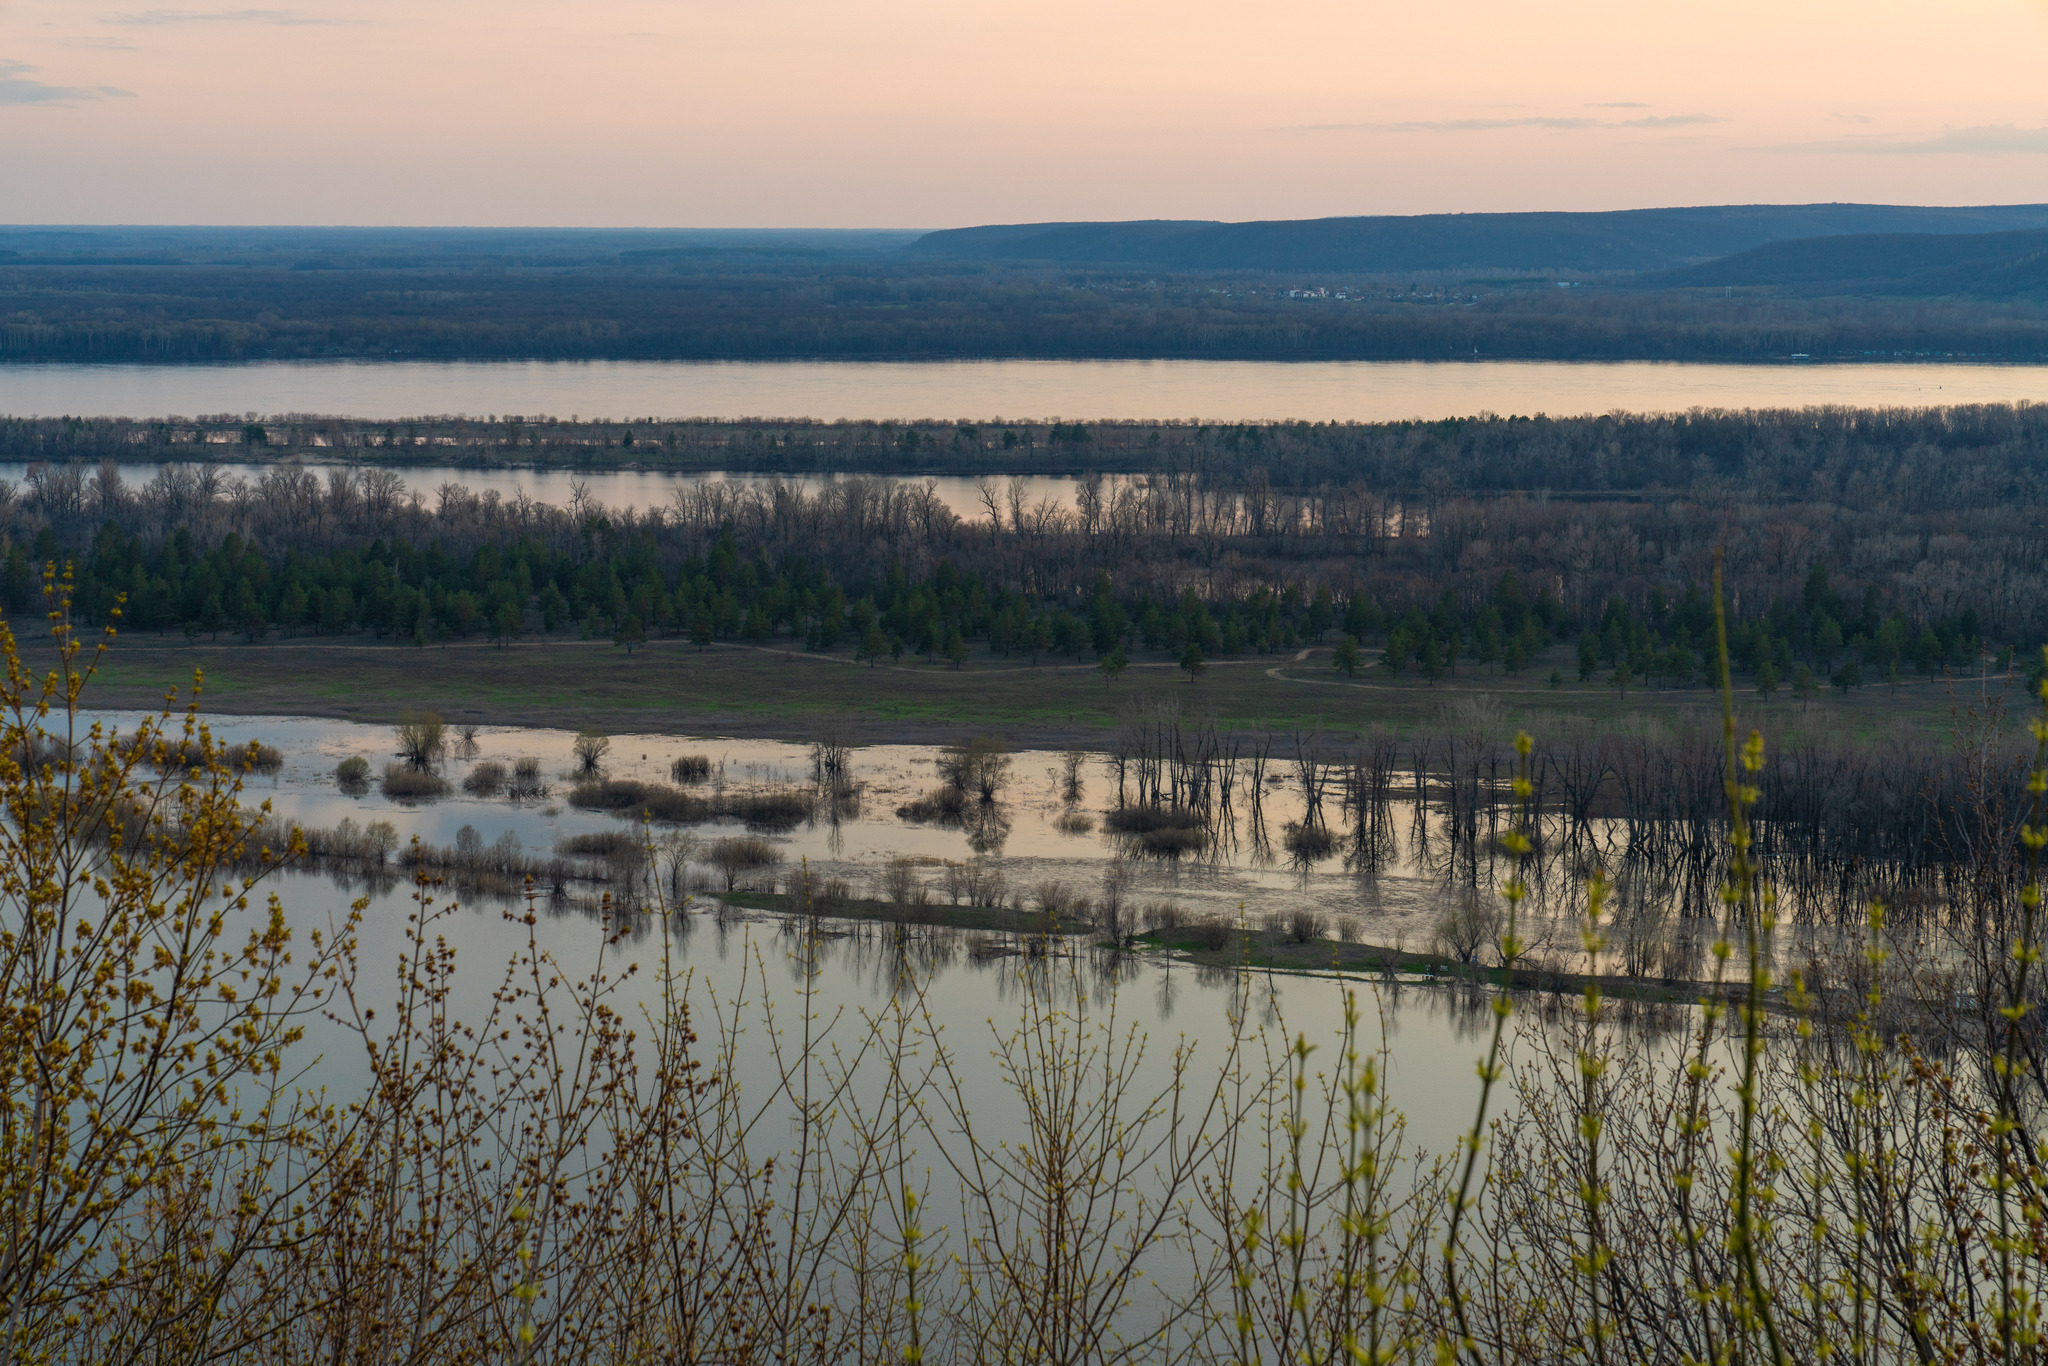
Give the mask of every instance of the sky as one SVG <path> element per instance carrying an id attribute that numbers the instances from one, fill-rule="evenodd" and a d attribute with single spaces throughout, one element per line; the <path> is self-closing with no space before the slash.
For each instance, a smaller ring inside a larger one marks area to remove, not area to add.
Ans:
<path id="1" fill-rule="evenodd" d="M 257 0 L 268 7 L 0 0 L 0 222 L 926 228 L 1049 219 L 1289 218 L 1331 215 L 1826 201 L 1950 204 L 2048 202 L 2048 0 L 1725 0 L 1677 4 L 1624 0 L 1232 0 L 417 0 Z"/>

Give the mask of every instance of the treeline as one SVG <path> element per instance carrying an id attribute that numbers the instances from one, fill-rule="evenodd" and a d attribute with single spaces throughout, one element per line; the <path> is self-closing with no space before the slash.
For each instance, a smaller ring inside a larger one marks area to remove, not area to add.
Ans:
<path id="1" fill-rule="evenodd" d="M 1372 426 L 565 424 L 534 420 L 351 424 L 43 421 L 0 422 L 0 458 L 36 455 L 20 485 L 0 481 L 0 528 L 17 612 L 46 561 L 79 561 L 82 610 L 98 619 L 125 592 L 132 624 L 220 631 L 368 630 L 403 639 L 572 630 L 618 638 L 680 635 L 857 646 L 956 655 L 963 645 L 1074 657 L 1124 650 L 1228 654 L 1352 638 L 1384 647 L 1388 669 L 1518 668 L 1560 642 L 1574 651 L 1551 666 L 1630 682 L 1696 679 L 1712 652 L 1701 612 L 1715 549 L 1723 549 L 1736 655 L 1751 673 L 1856 684 L 1915 669 L 1961 667 L 2048 638 L 2048 538 L 2041 514 L 2048 407 L 1989 407 L 1913 412 L 1701 413 L 1669 418 L 1505 419 Z M 923 458 L 1028 470 L 1061 460 L 1142 470 L 1077 479 L 1072 506 L 1036 497 L 1020 481 L 985 478 L 981 506 L 963 517 L 924 481 L 858 476 L 807 482 L 677 479 L 662 506 L 607 507 L 581 489 L 564 508 L 450 483 L 415 489 L 396 468 L 274 464 L 251 477 L 177 456 L 216 452 L 215 429 L 304 453 L 357 454 L 354 438 L 464 443 L 392 448 L 485 454 L 644 451 L 746 470 L 750 453 L 782 452 L 815 466 Z M 96 453 L 151 460 L 146 482 L 77 458 Z"/>
<path id="2" fill-rule="evenodd" d="M 1358 644 L 1381 645 L 1379 667 L 1397 676 L 1410 667 L 1432 680 L 1465 668 L 1519 672 L 1557 643 L 1575 644 L 1578 677 L 1682 686 L 1702 682 L 1714 649 L 1707 572 L 1713 543 L 1734 541 L 1732 653 L 1762 686 L 1843 685 L 1981 663 L 1987 648 L 2032 644 L 2048 635 L 2038 592 L 1993 624 L 1972 600 L 1986 585 L 1958 577 L 1955 599 L 1913 600 L 1909 585 L 1836 585 L 1823 554 L 1786 554 L 1784 527 L 1744 541 L 1694 507 L 1684 554 L 1655 552 L 1664 569 L 1652 582 L 1594 561 L 1566 574 L 1573 547 L 1547 535 L 1524 538 L 1515 554 L 1476 553 L 1476 536 L 1444 564 L 1445 525 L 1484 530 L 1537 507 L 1519 499 L 1439 509 L 1434 534 L 1375 540 L 1328 529 L 1287 537 L 1260 530 L 1242 504 L 1203 495 L 1208 531 L 1184 532 L 1140 509 L 1087 527 L 1080 512 L 965 522 L 916 485 L 849 480 L 812 493 L 787 486 L 685 485 L 665 510 L 513 504 L 448 485 L 431 512 L 388 472 L 333 471 L 325 487 L 308 472 L 280 467 L 256 483 L 203 485 L 172 466 L 133 492 L 110 469 L 93 472 L 70 526 L 98 528 L 75 540 L 45 506 L 49 471 L 37 471 L 26 497 L 0 500 L 0 589 L 16 618 L 35 609 L 44 566 L 75 564 L 74 609 L 84 620 L 216 636 L 359 632 L 410 642 L 573 632 L 631 648 L 658 636 L 851 650 L 869 661 L 910 655 L 962 664 L 976 648 L 1004 656 L 1100 661 L 1108 673 L 1147 651 L 1198 669 L 1203 659 L 1335 643 L 1340 669 L 1365 668 Z M 1629 519 L 1675 510 L 1623 504 Z M 1622 540 L 1580 529 L 1586 548 Z"/>
<path id="3" fill-rule="evenodd" d="M 1428 422 L 1190 424 L 1146 422 L 956 422 L 577 421 L 537 415 L 360 421 L 302 416 L 219 415 L 146 420 L 0 417 L 0 462 L 48 463 L 47 497 L 77 504 L 96 462 L 314 462 L 387 467 L 428 464 L 805 475 L 848 474 L 905 475 L 1126 474 L 1267 500 L 1336 488 L 1433 506 L 1452 495 L 1520 492 L 1535 498 L 1688 494 L 1720 504 L 1814 502 L 1909 514 L 2039 506 L 2048 498 L 2048 403 L 1915 409 L 1824 408 L 1570 417 L 1484 416 Z"/>
<path id="4" fill-rule="evenodd" d="M 913 580 L 897 561 L 879 581 L 843 583 L 810 559 L 747 556 L 727 529 L 707 553 L 664 570 L 659 539 L 646 533 L 574 551 L 553 551 L 539 537 L 483 546 L 467 557 L 452 557 L 440 543 L 375 542 L 322 555 L 267 555 L 234 533 L 203 549 L 183 527 L 155 547 L 108 524 L 76 571 L 73 614 L 86 622 L 262 639 L 269 635 L 369 633 L 417 642 L 488 637 L 506 644 L 528 634 L 574 632 L 631 646 L 665 634 L 698 642 L 799 643 L 811 650 L 850 648 L 864 657 L 963 657 L 970 639 L 1003 656 L 1105 657 L 1125 648 L 1184 653 L 1189 643 L 1211 654 L 1263 653 L 1317 641 L 1340 621 L 1362 635 L 1376 631 L 1384 616 L 1362 595 L 1341 610 L 1327 583 L 1255 589 L 1239 601 L 1209 604 L 1190 592 L 1165 600 L 1143 589 L 1120 592 L 1106 570 L 1080 599 L 1043 597 L 939 560 L 929 575 Z M 41 567 L 63 555 L 46 527 L 32 546 L 7 545 L 0 572 L 7 607 L 18 616 L 40 603 Z"/>
<path id="5" fill-rule="evenodd" d="M 287 358 L 904 359 L 983 357 L 1285 359 L 1545 358 L 1758 361 L 1802 353 L 1820 357 L 1947 355 L 2030 361 L 2048 354 L 2048 312 L 2034 302 L 1846 297 L 1810 299 L 1635 288 L 1626 282 L 1570 291 L 1385 279 L 1113 272 L 920 262 L 874 263 L 795 255 L 784 257 L 631 257 L 548 268 L 416 266 L 342 269 L 316 259 L 288 267 L 134 261 L 126 264 L 0 264 L 0 359 L 25 361 L 208 362 Z M 1317 297 L 1287 297 L 1294 286 L 1316 287 Z"/>

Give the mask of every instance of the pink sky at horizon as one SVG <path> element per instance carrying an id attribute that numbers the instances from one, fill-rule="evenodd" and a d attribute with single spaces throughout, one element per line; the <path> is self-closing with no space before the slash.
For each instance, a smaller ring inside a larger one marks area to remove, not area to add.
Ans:
<path id="1" fill-rule="evenodd" d="M 1684 8 L 1608 0 L 1471 0 L 1447 23 L 1436 7 L 1313 0 L 1226 5 L 1204 0 L 867 0 L 586 0 L 573 8 L 521 0 L 235 0 L 211 6 L 0 0 L 0 223 L 460 224 L 718 227 L 940 227 L 983 222 L 1110 218 L 1246 218 L 1759 202 L 2011 203 L 2048 201 L 2048 0 L 1728 2 Z"/>

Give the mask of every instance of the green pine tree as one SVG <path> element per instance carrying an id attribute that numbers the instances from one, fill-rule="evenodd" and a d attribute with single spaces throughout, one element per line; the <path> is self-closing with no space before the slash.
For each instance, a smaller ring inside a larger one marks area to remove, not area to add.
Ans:
<path id="1" fill-rule="evenodd" d="M 1363 655 L 1356 638 L 1348 634 L 1343 637 L 1335 648 L 1333 664 L 1336 671 L 1346 677 L 1355 677 L 1363 665 Z"/>

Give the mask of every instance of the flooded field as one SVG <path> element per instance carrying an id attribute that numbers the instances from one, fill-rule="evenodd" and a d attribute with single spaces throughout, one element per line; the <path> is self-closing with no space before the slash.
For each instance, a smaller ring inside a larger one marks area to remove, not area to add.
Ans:
<path id="1" fill-rule="evenodd" d="M 1108 752 L 1009 751 L 982 736 L 935 748 L 842 745 L 825 725 L 811 744 L 439 725 L 419 715 L 380 727 L 294 717 L 221 718 L 213 731 L 248 756 L 243 800 L 328 851 L 266 885 L 311 960 L 346 930 L 353 948 L 315 1008 L 300 1007 L 289 1084 L 310 1097 L 457 1093 L 490 1144 L 508 1107 L 556 1104 L 544 1060 L 604 1040 L 616 1080 L 577 1082 L 628 1120 L 674 1091 L 685 1128 L 626 1135 L 561 1182 L 580 1196 L 652 1142 L 685 1135 L 648 1189 L 772 1210 L 808 1278 L 805 1303 L 850 1306 L 895 1275 L 891 1249 L 915 1247 L 949 1269 L 939 1294 L 971 1306 L 990 1272 L 983 1253 L 1048 1207 L 1086 1209 L 1078 1239 L 1107 1256 L 1152 1220 L 1093 1314 L 1105 1332 L 1226 1339 L 1231 1319 L 1210 1312 L 1252 1211 L 1315 1242 L 1358 1226 L 1349 1200 L 1364 1191 L 1396 1275 L 1436 1265 L 1462 1137 L 1485 1125 L 1486 1196 L 1532 1218 L 1559 1218 L 1552 1175 L 1573 1159 L 1578 1071 L 1592 1058 L 1616 1072 L 1598 1114 L 1631 1125 L 1682 1090 L 1690 1051 L 1725 1066 L 1740 1040 L 1690 1032 L 1706 1015 L 1685 1004 L 1617 996 L 1589 1020 L 1572 989 L 1525 979 L 1510 1018 L 1484 984 L 1295 962 L 1290 969 L 1166 946 L 1122 953 L 1098 932 L 1107 902 L 1174 907 L 1181 923 L 1318 912 L 1327 942 L 1442 943 L 1459 909 L 1484 904 L 1505 871 L 1488 859 L 1502 819 L 1491 755 L 1459 734 L 1440 789 L 1395 780 L 1394 748 L 1379 735 L 1317 769 L 1313 736 L 1295 736 L 1286 760 L 1157 711 L 1121 727 Z M 966 923 L 968 912 L 1034 913 L 1056 901 L 1099 933 L 1033 932 Z M 1615 1168 L 1629 1200 L 1651 1207 L 1669 1191 L 1673 1152 L 1652 1148 L 1652 1165 Z M 1788 1050 L 1766 1068 L 1767 1120 L 1777 1125 L 1800 1093 Z M 1562 962 L 1568 894 L 1538 907 L 1535 955 Z M 815 916 L 778 912 L 766 899 L 841 884 Z M 1359 1142 L 1371 1144 L 1373 1182 L 1331 1178 Z M 1604 848 L 1621 822 L 1597 815 L 1573 827 Z M 1718 1103 L 1698 1121 L 1718 1142 L 1733 1132 Z M 1502 1078 L 1479 1110 L 1478 1063 Z M 444 1084 L 424 1059 L 446 1057 L 462 1077 Z M 1569 856 L 1554 860 L 1560 887 L 1584 872 Z M 126 733 L 140 713 L 96 717 Z"/>
<path id="2" fill-rule="evenodd" d="M 633 971 L 651 988 L 664 955 L 683 965 L 697 1017 L 708 1022 L 814 1017 L 856 1034 L 906 997 L 935 1021 L 975 1037 L 997 1038 L 1049 991 L 1219 1058 L 1238 1030 L 1269 1042 L 1299 1031 L 1332 1039 L 1341 1028 L 1346 987 L 1365 997 L 1367 1043 L 1390 1050 L 1395 1083 L 1421 1145 L 1443 1152 L 1468 1116 L 1470 1056 L 1492 1024 L 1484 996 L 1399 980 L 1202 969 L 1167 953 L 1106 955 L 1073 938 L 1042 958 L 1002 949 L 998 937 L 922 924 L 909 938 L 882 924 L 832 920 L 815 936 L 798 917 L 726 905 L 709 853 L 722 839 L 766 839 L 775 859 L 737 879 L 758 892 L 843 881 L 857 899 L 903 897 L 905 873 L 940 910 L 948 905 L 948 869 L 977 868 L 1021 908 L 1062 883 L 1078 901 L 1099 899 L 1112 876 L 1133 905 L 1173 903 L 1185 917 L 1252 921 L 1310 906 L 1366 941 L 1423 947 L 1443 901 L 1442 882 L 1399 856 L 1365 877 L 1338 850 L 1317 859 L 1288 854 L 1279 832 L 1302 816 L 1303 798 L 1274 771 L 1257 805 L 1265 837 L 1241 814 L 1200 857 L 1145 857 L 1103 824 L 1117 797 L 1116 763 L 1106 754 L 1012 753 L 995 819 L 952 825 L 897 814 L 940 784 L 940 754 L 929 747 L 873 746 L 850 751 L 850 778 L 858 795 L 779 830 L 727 820 L 687 826 L 689 908 L 680 916 L 607 918 L 600 897 L 617 884 L 576 878 L 565 895 L 538 894 L 530 926 L 523 898 L 447 880 L 424 909 L 404 863 L 408 846 L 505 850 L 541 860 L 586 838 L 627 833 L 660 851 L 679 831 L 575 806 L 578 735 L 564 731 L 488 728 L 447 732 L 448 753 L 433 769 L 448 791 L 430 800 L 388 796 L 381 772 L 398 761 L 394 730 L 304 717 L 209 718 L 218 739 L 276 750 L 267 770 L 246 775 L 244 802 L 309 830 L 388 828 L 376 870 L 289 871 L 269 881 L 298 930 L 341 925 L 351 903 L 361 900 L 360 957 L 374 1003 L 418 924 L 457 954 L 452 1012 L 465 1019 L 488 1010 L 504 964 L 527 939 L 571 970 Z M 679 759 L 707 761 L 687 789 L 712 797 L 799 787 L 815 777 L 810 747 L 763 741 L 625 734 L 607 737 L 603 780 L 673 786 Z M 537 760 L 541 790 L 485 796 L 464 789 L 495 764 L 515 774 L 520 760 Z M 344 1090 L 361 1080 L 362 1062 L 348 1048 L 322 1056 L 307 1077 Z M 975 1104 L 997 1117 L 1014 1101 L 992 1078 Z M 336 769 L 357 756 L 369 764 L 367 782 L 339 782 Z M 141 715 L 109 712 L 100 718 L 127 731 Z"/>
<path id="3" fill-rule="evenodd" d="M 1094 898 L 1113 864 L 1137 901 L 1173 901 L 1190 916 L 1262 917 L 1306 906 L 1355 921 L 1361 939 L 1420 947 L 1442 902 L 1440 882 L 1399 852 L 1363 876 L 1340 848 L 1305 858 L 1285 847 L 1284 828 L 1302 819 L 1304 796 L 1275 762 L 1263 776 L 1254 829 L 1251 799 L 1239 792 L 1234 820 L 1218 826 L 1215 846 L 1194 857 L 1145 856 L 1104 826 L 1117 801 L 1117 768 L 1106 754 L 1078 755 L 1075 801 L 1066 800 L 1068 756 L 1051 750 L 1013 753 L 992 822 L 905 819 L 898 811 L 941 784 L 934 747 L 881 745 L 850 752 L 855 799 L 784 829 L 750 832 L 773 843 L 777 862 L 748 877 L 748 886 L 784 891 L 807 873 L 816 882 L 839 878 L 862 897 L 880 897 L 892 863 L 908 861 L 929 894 L 945 903 L 945 867 L 979 861 L 998 871 L 1013 897 L 1028 898 L 1041 883 L 1064 882 L 1075 896 Z M 215 735 L 238 746 L 257 740 L 280 751 L 281 767 L 247 778 L 246 800 L 269 802 L 278 818 L 315 828 L 388 821 L 400 847 L 415 837 L 432 846 L 454 846 L 466 827 L 485 848 L 512 837 L 526 854 L 545 855 L 576 836 L 629 830 L 632 821 L 568 801 L 576 777 L 575 733 L 553 730 L 481 728 L 471 754 L 451 729 L 449 754 L 437 767 L 448 791 L 426 801 L 388 796 L 377 776 L 395 754 L 392 729 L 313 718 L 212 718 Z M 605 778 L 670 786 L 677 759 L 701 755 L 710 769 L 692 790 L 762 790 L 804 785 L 812 778 L 810 747 L 773 741 L 621 734 L 612 737 L 602 762 Z M 463 786 L 479 767 L 496 763 L 511 771 L 521 757 L 538 759 L 546 794 L 475 796 Z M 699 846 L 749 832 L 743 821 L 711 821 L 689 827 Z M 365 758 L 372 777 L 357 787 L 337 783 L 336 768 L 352 755 Z M 138 717 L 114 712 L 107 719 L 126 728 Z"/>
<path id="4" fill-rule="evenodd" d="M 686 474 L 640 471 L 461 467 L 424 463 L 401 468 L 406 489 L 433 503 L 444 485 L 454 485 L 480 496 L 494 492 L 509 503 L 522 495 L 536 502 L 567 508 L 581 496 L 612 509 L 633 509 L 642 513 L 669 507 L 677 493 L 705 483 L 760 486 L 775 482 L 771 477 L 721 473 Z M 1064 511 L 1073 509 L 1080 481 L 1074 477 L 1042 475 L 995 477 L 857 475 L 872 484 L 930 486 L 941 503 L 962 520 L 987 519 L 982 493 L 984 483 L 998 489 L 1006 501 L 1013 486 L 1027 507 L 1047 503 Z M 223 478 L 255 484 L 279 466 L 225 461 L 211 464 Z M 132 489 L 146 486 L 166 465 L 154 461 L 116 464 L 121 480 Z M 25 481 L 30 467 L 26 463 L 0 461 L 0 479 L 19 485 Z M 815 491 L 832 477 L 811 475 L 778 481 Z M 307 468 L 324 478 L 329 471 L 349 468 L 343 463 L 325 466 L 308 462 Z M 1111 490 L 1135 478 L 1111 475 L 1103 481 Z"/>

